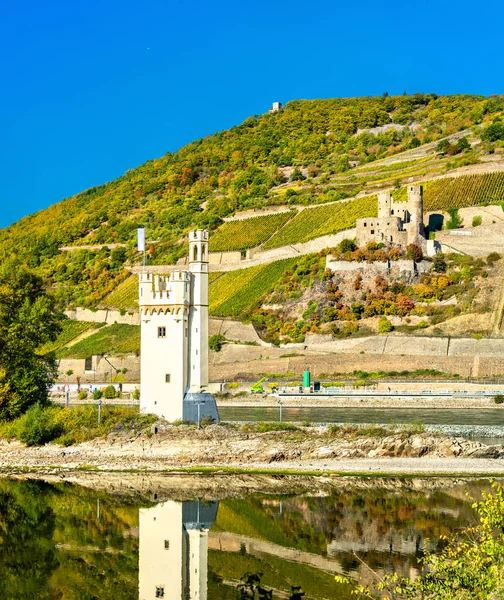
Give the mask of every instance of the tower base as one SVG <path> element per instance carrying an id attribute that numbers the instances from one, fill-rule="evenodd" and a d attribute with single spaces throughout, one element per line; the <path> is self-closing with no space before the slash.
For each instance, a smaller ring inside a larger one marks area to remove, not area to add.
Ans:
<path id="1" fill-rule="evenodd" d="M 201 392 L 197 393 L 193 392 L 189 392 L 185 394 L 183 401 L 183 421 L 198 422 L 198 406 L 199 408 L 199 419 L 201 420 L 206 417 L 212 418 L 214 422 L 219 422 L 219 417 L 215 399 L 211 393 L 207 392 Z"/>

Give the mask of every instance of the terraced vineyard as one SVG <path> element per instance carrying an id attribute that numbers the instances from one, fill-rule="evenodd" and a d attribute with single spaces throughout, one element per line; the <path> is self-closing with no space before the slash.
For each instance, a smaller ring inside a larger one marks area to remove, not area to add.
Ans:
<path id="1" fill-rule="evenodd" d="M 298 259 L 292 258 L 271 263 L 226 273 L 209 287 L 210 305 L 209 313 L 214 316 L 225 317 L 239 317 L 246 309 L 250 307 L 270 290 L 283 272 L 293 266 Z"/>
<path id="2" fill-rule="evenodd" d="M 134 309 L 138 309 L 138 279 L 135 275 L 131 275 L 101 301 L 100 306 L 104 308 L 123 310 Z"/>
<path id="3" fill-rule="evenodd" d="M 450 208 L 459 208 L 487 204 L 494 204 L 504 201 L 504 172 L 499 172 L 447 178 L 423 182 L 424 194 L 424 211 L 440 210 L 445 211 Z M 397 201 L 406 201 L 407 197 L 406 186 L 392 193 Z"/>
<path id="4" fill-rule="evenodd" d="M 139 353 L 140 349 L 140 326 L 121 324 L 115 324 L 102 328 L 96 333 L 67 348 L 61 348 L 55 352 L 58 359 L 68 358 L 81 359 L 94 355 L 105 354 L 117 355 L 131 353 Z"/>
<path id="5" fill-rule="evenodd" d="M 346 202 L 342 201 L 336 203 L 318 206 L 303 210 L 286 225 L 275 234 L 263 247 L 264 249 L 275 248 L 281 246 L 305 242 L 318 237 L 338 232 L 355 226 L 356 218 L 377 216 L 377 196 L 367 196 Z"/>
<path id="6" fill-rule="evenodd" d="M 43 355 L 56 350 L 64 346 L 84 332 L 94 327 L 98 327 L 101 325 L 94 322 L 77 321 L 68 319 L 62 323 L 62 331 L 54 342 L 45 344 L 38 351 L 39 354 Z"/>
<path id="7" fill-rule="evenodd" d="M 269 238 L 290 219 L 296 214 L 296 210 L 291 211 L 239 220 L 226 222 L 215 231 L 210 238 L 209 249 L 213 252 L 240 251 L 261 245 L 264 242 Z"/>

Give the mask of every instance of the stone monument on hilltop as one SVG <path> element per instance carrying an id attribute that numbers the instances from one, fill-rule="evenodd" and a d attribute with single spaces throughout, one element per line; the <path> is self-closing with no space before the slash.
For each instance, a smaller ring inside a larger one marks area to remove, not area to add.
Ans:
<path id="1" fill-rule="evenodd" d="M 215 400 L 208 390 L 208 230 L 196 230 L 189 233 L 189 256 L 188 269 L 177 268 L 155 267 L 146 267 L 139 275 L 139 302 L 141 325 L 140 390 L 140 412 L 155 414 L 171 422 L 178 420 L 193 421 L 208 417 L 218 421 L 218 414 Z"/>

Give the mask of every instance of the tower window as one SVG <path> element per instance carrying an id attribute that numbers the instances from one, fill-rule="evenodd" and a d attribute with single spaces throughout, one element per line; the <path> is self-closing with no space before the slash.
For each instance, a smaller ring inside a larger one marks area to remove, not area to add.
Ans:
<path id="1" fill-rule="evenodd" d="M 158 598 L 163 598 L 165 597 L 164 590 L 164 586 L 156 586 L 156 590 L 155 597 Z"/>
<path id="2" fill-rule="evenodd" d="M 169 374 L 165 374 L 165 381 L 166 383 L 170 383 L 171 381 L 171 375 Z"/>
<path id="3" fill-rule="evenodd" d="M 201 259 L 202 261 L 205 260 L 205 245 L 202 245 L 201 250 Z"/>
<path id="4" fill-rule="evenodd" d="M 371 230 L 370 233 L 373 234 L 374 234 L 374 230 Z"/>
<path id="5" fill-rule="evenodd" d="M 166 327 L 158 327 L 158 337 L 161 338 L 165 338 L 166 336 Z"/>
<path id="6" fill-rule="evenodd" d="M 89 371 L 92 370 L 92 357 L 89 357 L 85 359 L 85 368 L 84 366 L 85 371 Z"/>
<path id="7" fill-rule="evenodd" d="M 197 261 L 197 246 L 194 246 L 193 251 L 193 260 L 196 261 Z"/>
<path id="8" fill-rule="evenodd" d="M 164 540 L 164 547 L 167 551 L 169 549 L 170 545 L 169 540 Z"/>

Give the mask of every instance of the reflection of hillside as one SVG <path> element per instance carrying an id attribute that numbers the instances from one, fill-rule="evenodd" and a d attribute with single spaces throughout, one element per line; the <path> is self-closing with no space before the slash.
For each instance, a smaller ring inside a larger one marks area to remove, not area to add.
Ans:
<path id="1" fill-rule="evenodd" d="M 391 489 L 356 489 L 333 490 L 331 495 L 291 497 L 282 500 L 270 498 L 250 497 L 239 500 L 223 500 L 210 541 L 211 550 L 220 550 L 228 554 L 241 552 L 243 556 L 269 562 L 273 556 L 284 563 L 303 564 L 321 571 L 348 574 L 363 582 L 369 579 L 370 571 L 354 555 L 359 555 L 365 563 L 377 571 L 394 570 L 403 575 L 415 576 L 418 572 L 418 559 L 424 550 L 425 539 L 429 539 L 429 550 L 440 549 L 440 537 L 462 528 L 473 521 L 472 500 L 465 495 L 466 490 L 478 495 L 482 492 L 480 482 L 470 485 L 465 482 L 460 485 L 460 490 L 450 490 L 450 495 L 438 490 L 423 491 L 412 489 L 401 491 L 397 485 Z"/>

